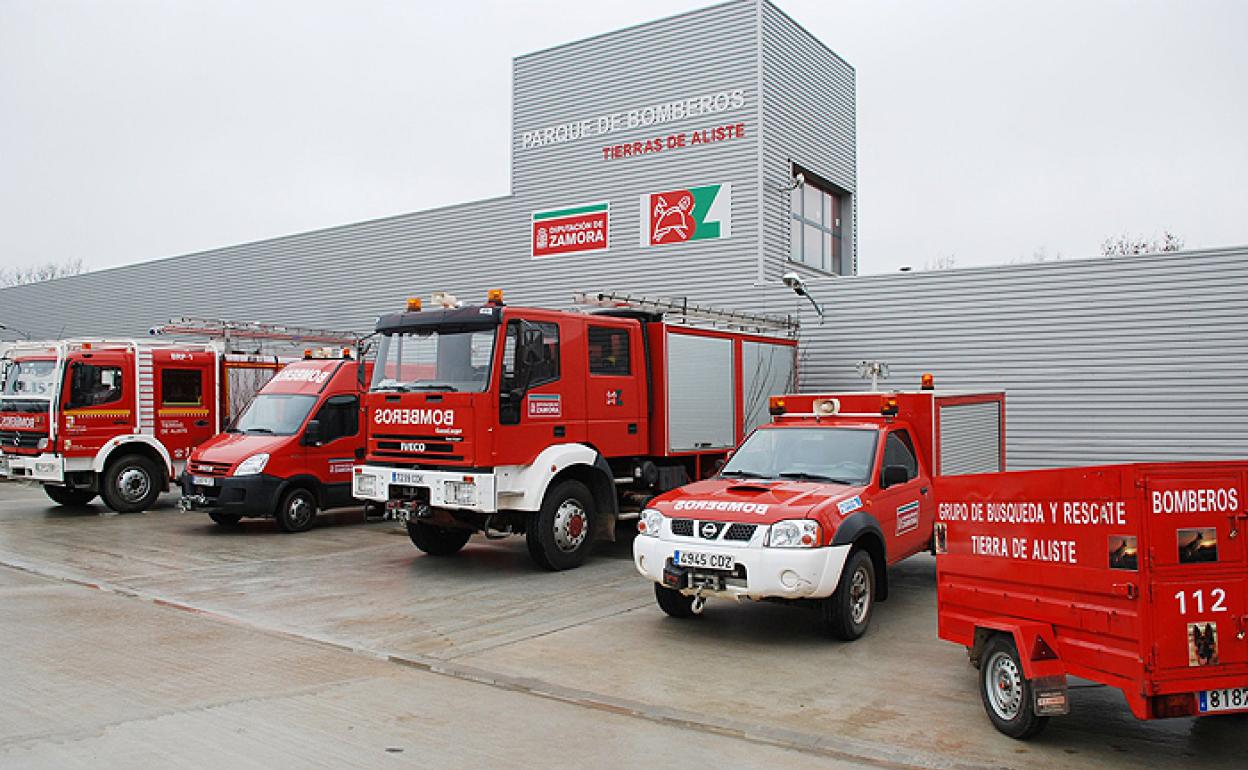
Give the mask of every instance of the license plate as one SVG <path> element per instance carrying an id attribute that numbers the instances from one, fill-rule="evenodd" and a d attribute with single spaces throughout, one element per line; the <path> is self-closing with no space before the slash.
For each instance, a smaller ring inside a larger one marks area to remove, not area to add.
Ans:
<path id="1" fill-rule="evenodd" d="M 1248 687 L 1203 691 L 1199 692 L 1199 712 L 1204 713 L 1235 711 L 1248 711 Z"/>
<path id="2" fill-rule="evenodd" d="M 417 486 L 422 486 L 424 483 L 423 476 L 420 472 L 400 471 L 392 471 L 391 483 L 400 485 Z"/>
<path id="3" fill-rule="evenodd" d="M 729 554 L 711 553 L 695 551 L 681 551 L 674 551 L 673 562 L 676 566 L 706 569 L 732 571 L 735 566 L 735 557 Z"/>
<path id="4" fill-rule="evenodd" d="M 211 477 L 193 476 L 191 478 L 193 485 L 200 486 L 215 486 L 215 479 Z"/>

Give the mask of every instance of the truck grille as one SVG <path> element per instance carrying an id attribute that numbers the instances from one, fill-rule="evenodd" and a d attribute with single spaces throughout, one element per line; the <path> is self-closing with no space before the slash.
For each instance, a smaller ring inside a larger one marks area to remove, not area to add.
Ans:
<path id="1" fill-rule="evenodd" d="M 48 437 L 48 433 L 40 432 L 0 431 L 0 448 L 9 449 L 18 449 L 31 450 L 36 449 L 40 440 Z"/>
<path id="2" fill-rule="evenodd" d="M 196 461 L 189 464 L 189 468 L 190 472 L 197 475 L 210 476 L 226 476 L 231 466 L 229 463 L 215 463 L 200 461 Z"/>
<path id="3" fill-rule="evenodd" d="M 389 458 L 427 459 L 433 461 L 464 461 L 462 437 L 378 435 L 374 437 L 374 447 L 372 455 Z"/>
<path id="4" fill-rule="evenodd" d="M 725 530 L 725 523 L 717 522 L 710 522 L 716 525 L 716 534 L 712 537 L 704 539 L 717 539 L 737 541 L 749 541 L 759 526 L 755 524 L 737 523 L 727 524 Z M 693 537 L 696 531 L 700 531 L 698 525 L 702 523 L 689 519 L 671 519 L 671 530 L 674 535 L 686 537 Z M 722 528 L 722 537 L 719 533 Z"/>

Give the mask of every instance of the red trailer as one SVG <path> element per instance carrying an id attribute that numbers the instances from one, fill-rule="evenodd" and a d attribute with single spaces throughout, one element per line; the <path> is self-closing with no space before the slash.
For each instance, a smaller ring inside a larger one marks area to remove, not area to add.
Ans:
<path id="1" fill-rule="evenodd" d="M 989 718 L 1000 731 L 1015 738 L 1028 738 L 1041 730 L 1049 716 L 1067 713 L 1066 677 L 1072 675 L 1121 689 L 1134 716 L 1145 719 L 1248 711 L 1248 548 L 1248 462 L 1121 465 L 972 475 L 950 480 L 939 489 L 936 527 L 939 635 L 966 647 L 979 673 L 981 692 Z"/>

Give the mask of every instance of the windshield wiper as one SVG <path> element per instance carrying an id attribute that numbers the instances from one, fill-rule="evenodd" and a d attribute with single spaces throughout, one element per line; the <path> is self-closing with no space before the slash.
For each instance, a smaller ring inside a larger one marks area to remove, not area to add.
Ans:
<path id="1" fill-rule="evenodd" d="M 256 428 L 254 427 L 246 429 L 246 433 L 252 433 L 273 434 L 276 432 L 272 429 L 261 427 Z"/>
<path id="2" fill-rule="evenodd" d="M 744 470 L 728 470 L 726 471 L 721 471 L 720 476 L 727 477 L 746 478 L 769 479 L 770 477 L 758 471 Z"/>
<path id="3" fill-rule="evenodd" d="M 243 433 L 243 431 L 237 428 L 231 426 L 231 427 L 227 428 L 225 432 L 228 433 Z"/>
<path id="4" fill-rule="evenodd" d="M 851 485 L 855 482 L 819 474 L 814 474 L 803 472 L 785 472 L 778 475 L 782 478 L 802 480 L 823 481 L 839 484 Z"/>
<path id="5" fill-rule="evenodd" d="M 434 390 L 452 392 L 458 392 L 458 389 L 449 384 L 435 383 L 424 383 L 420 384 L 414 384 L 406 386 L 408 390 Z"/>
<path id="6" fill-rule="evenodd" d="M 407 385 L 400 383 L 393 383 L 391 384 L 381 384 L 370 388 L 374 392 L 384 392 L 388 391 L 401 392 L 406 392 L 410 389 Z"/>

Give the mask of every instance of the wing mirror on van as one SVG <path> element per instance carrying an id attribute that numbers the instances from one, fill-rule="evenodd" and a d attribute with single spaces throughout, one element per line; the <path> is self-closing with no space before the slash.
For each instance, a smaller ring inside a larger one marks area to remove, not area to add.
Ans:
<path id="1" fill-rule="evenodd" d="M 318 446 L 322 444 L 322 428 L 319 420 L 313 419 L 308 422 L 304 430 L 302 444 L 312 446 Z"/>
<path id="2" fill-rule="evenodd" d="M 896 465 L 884 466 L 881 481 L 881 488 L 885 489 L 898 484 L 903 484 L 909 481 L 909 474 L 906 466 Z"/>

